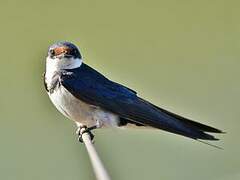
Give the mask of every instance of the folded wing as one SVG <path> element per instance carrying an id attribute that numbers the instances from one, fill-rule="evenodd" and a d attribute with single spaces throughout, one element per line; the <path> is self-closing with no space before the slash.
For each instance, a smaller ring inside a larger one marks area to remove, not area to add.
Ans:
<path id="1" fill-rule="evenodd" d="M 215 133 L 221 133 L 222 131 L 212 127 L 187 119 L 175 114 L 160 108 L 137 96 L 136 92 L 130 89 L 119 84 L 113 82 L 109 80 L 96 71 L 83 63 L 80 68 L 69 70 L 72 74 L 67 73 L 61 76 L 61 84 L 76 97 L 90 104 L 101 107 L 101 108 L 116 114 L 122 118 L 134 123 L 145 125 L 164 130 L 173 133 L 185 136 L 193 139 L 214 140 L 218 140 L 214 137 L 206 132 Z"/>

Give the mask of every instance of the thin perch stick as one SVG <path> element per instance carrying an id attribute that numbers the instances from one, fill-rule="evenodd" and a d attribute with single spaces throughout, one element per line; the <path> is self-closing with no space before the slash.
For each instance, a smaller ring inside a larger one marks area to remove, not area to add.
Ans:
<path id="1" fill-rule="evenodd" d="M 103 163 L 102 163 L 94 146 L 90 137 L 89 133 L 85 132 L 86 133 L 81 133 L 84 132 L 85 128 L 82 128 L 80 133 L 82 134 L 82 139 L 85 145 L 93 167 L 94 173 L 95 171 L 96 179 L 99 180 L 111 180 L 109 175 L 104 167 Z"/>

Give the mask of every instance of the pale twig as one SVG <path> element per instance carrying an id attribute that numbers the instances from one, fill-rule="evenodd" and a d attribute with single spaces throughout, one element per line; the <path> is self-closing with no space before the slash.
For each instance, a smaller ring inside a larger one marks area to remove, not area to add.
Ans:
<path id="1" fill-rule="evenodd" d="M 85 132 L 86 129 L 85 128 L 81 128 L 80 133 L 81 133 L 83 142 L 85 145 L 93 167 L 96 177 L 97 180 L 110 180 L 110 178 L 103 164 L 100 159 L 96 150 L 93 144 L 90 136 L 88 132 Z"/>

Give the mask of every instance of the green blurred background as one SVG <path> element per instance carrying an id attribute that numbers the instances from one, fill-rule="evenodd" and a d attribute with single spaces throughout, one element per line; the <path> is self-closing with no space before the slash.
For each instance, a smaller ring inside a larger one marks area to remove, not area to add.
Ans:
<path id="1" fill-rule="evenodd" d="M 240 180 L 240 145 L 239 141 L 240 113 L 239 109 L 240 101 L 239 69 L 240 65 L 240 44 L 239 1 L 229 0 L 181 0 L 140 1 L 132 0 L 113 1 L 81 0 L 58 0 L 46 1 L 26 0 L 22 1 L 14 0 L 2 1 L 0 3 L 0 37 L 1 41 L 0 76 L 1 82 L 0 99 L 0 179 L 7 180 L 64 180 L 95 179 L 92 170 L 84 145 L 77 143 L 74 124 L 61 115 L 50 102 L 44 90 L 42 79 L 45 63 L 45 58 L 48 46 L 57 41 L 64 40 L 71 41 L 80 47 L 86 63 L 95 68 L 113 80 L 137 90 L 141 96 L 162 107 L 182 115 L 227 131 L 228 134 L 217 136 L 223 140 L 215 143 L 225 149 L 219 150 L 192 140 L 160 131 L 144 130 L 121 130 L 113 129 L 96 131 L 96 147 L 111 175 L 114 180 L 128 180 L 133 179 L 144 180 L 153 179 L 159 180 Z"/>

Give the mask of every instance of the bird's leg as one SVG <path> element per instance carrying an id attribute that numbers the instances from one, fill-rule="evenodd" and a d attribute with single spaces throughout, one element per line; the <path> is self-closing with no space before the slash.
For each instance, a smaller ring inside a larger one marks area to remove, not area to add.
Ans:
<path id="1" fill-rule="evenodd" d="M 92 142 L 94 138 L 94 136 L 91 131 L 92 130 L 96 129 L 97 127 L 98 126 L 93 126 L 88 128 L 87 126 L 78 126 L 76 133 L 78 136 L 78 141 L 82 143 L 83 143 L 82 135 L 85 133 L 88 133 L 91 139 Z"/>

